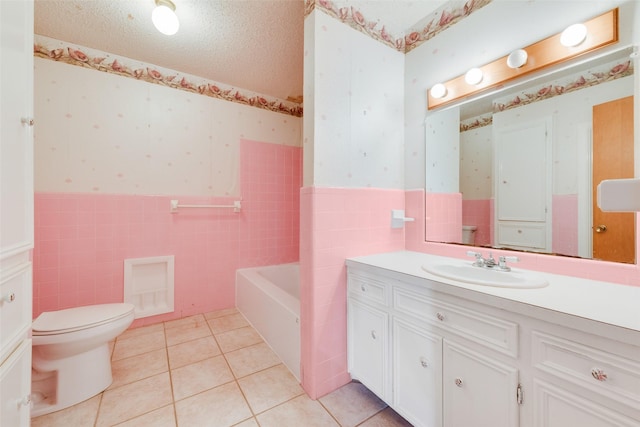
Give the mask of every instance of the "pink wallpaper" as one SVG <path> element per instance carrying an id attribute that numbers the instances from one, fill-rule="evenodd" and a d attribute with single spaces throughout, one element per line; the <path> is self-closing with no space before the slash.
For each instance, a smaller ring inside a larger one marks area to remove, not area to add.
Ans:
<path id="1" fill-rule="evenodd" d="M 234 199 L 173 196 L 40 193 L 35 194 L 34 317 L 45 311 L 90 304 L 123 301 L 123 259 L 175 254 L 175 313 L 137 320 L 136 324 L 148 324 L 235 305 L 234 292 L 235 270 L 242 267 L 292 262 L 298 260 L 299 224 L 299 190 L 301 183 L 301 148 L 245 140 L 241 140 L 240 180 L 242 195 L 242 212 L 237 214 L 230 210 L 182 210 L 177 214 L 170 214 L 170 199 L 176 198 L 187 204 L 227 204 Z"/>
<path id="2" fill-rule="evenodd" d="M 301 190 L 301 233 L 300 252 L 301 274 L 301 337 L 302 383 L 306 392 L 314 399 L 330 392 L 351 380 L 347 370 L 346 311 L 346 275 L 345 258 L 370 254 L 404 249 L 404 229 L 390 229 L 390 211 L 404 206 L 404 190 L 328 188 L 306 187 Z"/>

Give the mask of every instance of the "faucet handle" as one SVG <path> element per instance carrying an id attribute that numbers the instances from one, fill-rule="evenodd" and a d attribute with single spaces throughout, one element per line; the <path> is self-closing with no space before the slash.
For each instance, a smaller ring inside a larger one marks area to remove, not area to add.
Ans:
<path id="1" fill-rule="evenodd" d="M 499 259 L 499 268 L 502 270 L 506 271 L 510 271 L 511 269 L 506 265 L 507 261 L 512 262 L 519 262 L 519 258 L 516 256 L 500 256 Z"/>
<path id="2" fill-rule="evenodd" d="M 475 257 L 475 261 L 472 266 L 480 266 L 480 267 L 484 266 L 485 262 L 480 252 L 470 251 L 466 251 L 467 256 L 471 256 Z"/>

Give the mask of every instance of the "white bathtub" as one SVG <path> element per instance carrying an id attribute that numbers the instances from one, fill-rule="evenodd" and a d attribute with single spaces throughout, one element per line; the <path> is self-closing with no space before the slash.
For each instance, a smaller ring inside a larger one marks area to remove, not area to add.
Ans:
<path id="1" fill-rule="evenodd" d="M 236 270 L 236 306 L 299 381 L 300 381 L 300 300 L 299 294 L 300 282 L 299 263 L 286 264 L 242 269 Z"/>

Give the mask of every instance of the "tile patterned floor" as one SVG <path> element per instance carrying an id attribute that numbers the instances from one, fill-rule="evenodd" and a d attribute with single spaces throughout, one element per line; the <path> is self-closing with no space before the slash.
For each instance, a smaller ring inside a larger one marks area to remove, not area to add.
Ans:
<path id="1" fill-rule="evenodd" d="M 102 393 L 70 408 L 32 419 L 32 427 L 103 427 L 107 426 L 132 427 L 329 427 L 404 427 L 410 425 L 359 383 L 350 383 L 330 394 L 314 401 L 307 396 L 295 378 L 246 320 L 235 308 L 190 317 L 126 331 L 112 343 L 112 356 L 113 384 Z"/>

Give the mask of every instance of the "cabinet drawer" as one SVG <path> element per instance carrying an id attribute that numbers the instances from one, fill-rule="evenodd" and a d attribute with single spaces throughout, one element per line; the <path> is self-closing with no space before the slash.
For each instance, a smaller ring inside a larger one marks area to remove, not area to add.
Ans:
<path id="1" fill-rule="evenodd" d="M 640 364 L 639 360 L 633 360 L 592 347 L 561 338 L 534 331 L 532 335 L 532 360 L 535 367 L 554 376 L 610 398 L 614 398 L 632 407 L 640 407 Z"/>
<path id="2" fill-rule="evenodd" d="M 0 426 L 30 426 L 30 400 L 31 378 L 31 347 L 32 343 L 30 339 L 26 339 L 21 344 L 0 367 L 0 395 L 2 398 L 2 405 L 0 408 Z"/>
<path id="3" fill-rule="evenodd" d="M 508 222 L 501 222 L 498 223 L 498 244 L 503 245 L 522 247 L 537 248 L 542 249 L 546 247 L 546 229 L 544 224 L 536 223 Z"/>
<path id="4" fill-rule="evenodd" d="M 32 296 L 31 263 L 27 262 L 20 265 L 5 270 L 0 277 L 0 360 L 4 360 L 26 336 L 31 325 L 32 307 Z"/>
<path id="5" fill-rule="evenodd" d="M 456 306 L 403 289 L 394 288 L 394 306 L 399 311 L 425 320 L 444 329 L 457 334 L 463 337 L 512 357 L 518 357 L 518 324 L 508 321 L 477 311 Z"/>
<path id="6" fill-rule="evenodd" d="M 371 302 L 388 305 L 388 289 L 389 285 L 377 279 L 361 274 L 350 273 L 348 277 L 348 290 L 350 294 L 366 301 Z"/>

